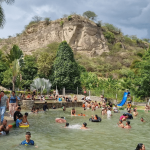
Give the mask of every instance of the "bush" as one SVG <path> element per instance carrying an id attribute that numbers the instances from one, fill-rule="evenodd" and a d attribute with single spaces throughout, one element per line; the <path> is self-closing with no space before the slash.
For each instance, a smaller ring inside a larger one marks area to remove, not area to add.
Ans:
<path id="1" fill-rule="evenodd" d="M 65 21 L 61 21 L 60 23 L 60 27 L 61 25 L 63 28 L 64 22 Z"/>
<path id="2" fill-rule="evenodd" d="M 120 35 L 121 31 L 121 30 L 113 25 L 108 23 L 105 23 L 104 26 L 111 32 L 115 33 L 119 33 Z"/>
<path id="3" fill-rule="evenodd" d="M 104 35 L 108 42 L 113 44 L 115 41 L 114 33 L 110 32 L 111 31 L 107 31 L 103 33 L 105 34 Z"/>
<path id="4" fill-rule="evenodd" d="M 72 16 L 70 16 L 72 15 L 68 16 L 68 21 L 71 21 L 72 20 Z"/>
<path id="5" fill-rule="evenodd" d="M 50 18 L 45 18 L 44 21 L 45 19 L 45 24 L 48 25 L 50 24 Z"/>

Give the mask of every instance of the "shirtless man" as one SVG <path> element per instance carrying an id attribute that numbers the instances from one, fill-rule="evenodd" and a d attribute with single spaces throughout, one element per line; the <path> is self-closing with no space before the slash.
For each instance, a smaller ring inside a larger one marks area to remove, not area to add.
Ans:
<path id="1" fill-rule="evenodd" d="M 28 113 L 25 113 L 24 117 L 23 115 L 22 123 L 25 125 L 29 125 L 29 123 L 27 119 L 28 115 Z"/>
<path id="2" fill-rule="evenodd" d="M 145 108 L 145 112 L 148 112 L 149 108 L 150 107 L 146 104 Z"/>
<path id="3" fill-rule="evenodd" d="M 87 105 L 87 108 L 90 109 L 91 107 L 90 101 Z"/>
<path id="4" fill-rule="evenodd" d="M 54 120 L 58 123 L 66 123 L 66 119 L 65 121 L 64 117 L 60 117 L 62 118 L 57 118 Z"/>
<path id="5" fill-rule="evenodd" d="M 95 111 L 95 105 L 96 104 L 92 103 L 92 111 Z"/>
<path id="6" fill-rule="evenodd" d="M 81 129 L 89 129 L 85 126 L 87 126 L 87 123 L 84 122 L 82 125 Z"/>
<path id="7" fill-rule="evenodd" d="M 119 127 L 124 128 L 124 126 L 121 119 L 120 121 L 119 119 L 119 123 L 117 123 Z"/>
<path id="8" fill-rule="evenodd" d="M 3 134 L 1 135 L 5 135 L 9 133 L 9 126 L 7 126 L 7 121 L 8 120 L 4 119 L 2 125 L 0 127 L 0 135 Z"/>
<path id="9" fill-rule="evenodd" d="M 126 126 L 123 127 L 126 129 L 130 129 L 131 128 L 130 123 L 130 121 L 126 121 Z"/>
<path id="10" fill-rule="evenodd" d="M 133 110 L 133 115 L 136 116 L 138 115 L 138 111 L 137 113 L 136 109 Z"/>
<path id="11" fill-rule="evenodd" d="M 74 102 L 77 102 L 77 96 L 75 94 L 74 98 Z"/>

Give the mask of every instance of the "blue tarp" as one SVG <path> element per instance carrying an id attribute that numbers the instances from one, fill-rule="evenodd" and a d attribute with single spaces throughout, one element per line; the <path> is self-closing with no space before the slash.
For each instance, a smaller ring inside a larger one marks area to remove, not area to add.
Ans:
<path id="1" fill-rule="evenodd" d="M 124 92 L 124 95 L 122 101 L 116 106 L 123 106 L 124 105 L 126 101 L 128 96 L 128 92 Z"/>

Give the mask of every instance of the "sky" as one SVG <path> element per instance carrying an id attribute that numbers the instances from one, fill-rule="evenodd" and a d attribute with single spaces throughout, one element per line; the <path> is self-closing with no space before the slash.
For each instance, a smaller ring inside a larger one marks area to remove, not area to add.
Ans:
<path id="1" fill-rule="evenodd" d="M 37 15 L 43 17 L 43 18 L 48 17 L 52 19 L 50 20 L 55 20 L 63 17 L 64 14 L 68 14 L 68 15 L 72 13 L 83 14 L 83 12 L 88 11 L 88 10 L 93 11 L 97 14 L 97 18 L 96 21 L 102 21 L 102 23 L 110 23 L 121 29 L 125 36 L 126 35 L 137 35 L 138 38 L 150 38 L 150 0 L 15 0 L 15 3 L 11 5 L 8 5 L 4 2 L 1 4 L 4 10 L 6 22 L 4 28 L 0 29 L 0 38 L 6 38 L 9 36 L 15 36 L 17 32 L 18 33 L 21 33 L 24 29 L 25 25 L 26 25 L 31 21 L 33 16 Z"/>

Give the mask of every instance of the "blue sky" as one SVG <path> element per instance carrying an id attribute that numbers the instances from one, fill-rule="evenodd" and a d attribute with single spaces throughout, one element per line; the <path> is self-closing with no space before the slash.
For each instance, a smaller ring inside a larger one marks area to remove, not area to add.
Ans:
<path id="1" fill-rule="evenodd" d="M 98 15 L 96 22 L 97 21 L 102 20 L 103 23 L 109 23 L 113 24 L 118 27 L 121 28 L 124 34 L 133 35 L 137 35 L 138 38 L 150 38 L 150 0 L 15 0 L 15 3 L 12 5 L 8 5 L 2 2 L 2 6 L 4 10 L 5 14 L 6 21 L 5 25 L 3 29 L 0 29 L 0 38 L 6 38 L 10 35 L 15 37 L 16 33 L 20 33 L 24 30 L 24 26 L 28 24 L 32 19 L 33 16 L 38 15 L 44 18 L 49 17 L 53 20 L 60 18 L 65 14 L 69 14 L 73 12 L 77 13 L 78 14 L 84 14 L 82 13 L 88 10 L 93 11 Z"/>

